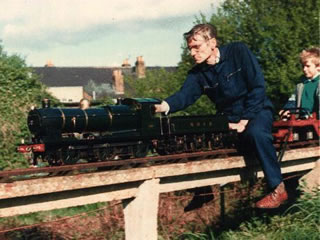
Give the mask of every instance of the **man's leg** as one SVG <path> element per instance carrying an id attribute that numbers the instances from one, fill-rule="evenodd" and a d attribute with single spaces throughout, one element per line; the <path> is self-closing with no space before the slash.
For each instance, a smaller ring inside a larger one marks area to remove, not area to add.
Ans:
<path id="1" fill-rule="evenodd" d="M 272 124 L 273 120 L 272 111 L 268 109 L 264 109 L 253 119 L 249 121 L 248 125 L 245 131 L 241 136 L 245 145 L 245 149 L 250 152 L 254 149 L 255 154 L 257 158 L 260 162 L 269 187 L 273 189 L 272 193 L 268 195 L 260 201 L 256 203 L 256 207 L 261 208 L 274 208 L 279 206 L 283 202 L 287 199 L 287 194 L 285 190 L 282 178 L 281 172 L 280 165 L 277 160 L 276 151 L 273 145 L 272 138 Z"/>

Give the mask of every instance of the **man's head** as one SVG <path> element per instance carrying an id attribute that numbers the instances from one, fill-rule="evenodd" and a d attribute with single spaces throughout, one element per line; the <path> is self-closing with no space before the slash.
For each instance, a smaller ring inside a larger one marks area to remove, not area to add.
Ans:
<path id="1" fill-rule="evenodd" d="M 217 46 L 217 33 L 216 29 L 213 25 L 209 24 L 198 24 L 193 27 L 190 31 L 184 34 L 185 39 L 186 39 L 191 56 L 193 57 L 196 63 L 201 63 L 205 61 L 210 64 L 214 64 L 215 63 L 216 53 L 217 51 L 215 50 Z"/>
<path id="2" fill-rule="evenodd" d="M 318 47 L 311 47 L 311 48 L 304 50 L 301 52 L 300 57 L 301 64 L 303 65 L 303 71 L 305 76 L 310 79 L 314 78 L 319 72 L 320 74 L 320 48 Z"/>
<path id="3" fill-rule="evenodd" d="M 183 34 L 187 42 L 195 35 L 198 34 L 202 36 L 205 40 L 209 40 L 212 38 L 217 38 L 217 31 L 215 27 L 215 26 L 212 25 L 207 23 L 208 24 L 198 24 L 193 27 L 190 31 Z"/>
<path id="4" fill-rule="evenodd" d="M 84 98 L 80 100 L 80 107 L 83 111 L 84 110 L 90 107 L 90 101 L 88 99 Z"/>

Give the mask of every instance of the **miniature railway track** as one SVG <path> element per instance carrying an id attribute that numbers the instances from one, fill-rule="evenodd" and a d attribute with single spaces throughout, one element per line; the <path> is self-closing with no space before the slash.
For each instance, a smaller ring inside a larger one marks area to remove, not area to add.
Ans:
<path id="1" fill-rule="evenodd" d="M 227 157 L 235 154 L 238 152 L 234 149 L 219 149 L 221 150 L 210 151 L 191 153 L 185 153 L 162 156 L 155 156 L 140 158 L 136 158 L 121 160 L 103 161 L 99 162 L 87 163 L 83 163 L 72 165 L 55 166 L 49 167 L 34 168 L 18 169 L 0 172 L 0 181 L 3 182 L 12 181 L 12 177 L 27 175 L 36 175 L 42 173 L 47 173 L 47 176 L 66 175 L 71 172 L 84 170 L 97 169 L 94 171 L 109 171 L 117 169 L 121 169 L 155 165 L 160 164 L 166 164 L 199 160 L 204 159 L 208 159 L 218 157 L 216 156 L 223 157 L 221 156 Z"/>
<path id="2" fill-rule="evenodd" d="M 236 149 L 218 149 L 218 150 L 189 153 L 185 153 L 161 156 L 150 156 L 142 158 L 136 158 L 121 160 L 104 161 L 89 163 L 81 163 L 73 165 L 69 165 L 45 167 L 40 167 L 21 169 L 9 170 L 0 172 L 0 182 L 11 182 L 19 180 L 23 180 L 23 175 L 26 178 L 35 178 L 55 176 L 59 175 L 62 176 L 72 174 L 76 174 L 82 171 L 110 171 L 120 169 L 143 167 L 163 164 L 178 163 L 183 162 L 198 161 L 203 159 L 224 158 L 235 156 L 239 156 L 239 155 Z M 294 149 L 319 146 L 319 141 L 317 140 L 287 144 L 286 149 Z M 278 151 L 281 147 L 281 144 L 274 144 Z"/>

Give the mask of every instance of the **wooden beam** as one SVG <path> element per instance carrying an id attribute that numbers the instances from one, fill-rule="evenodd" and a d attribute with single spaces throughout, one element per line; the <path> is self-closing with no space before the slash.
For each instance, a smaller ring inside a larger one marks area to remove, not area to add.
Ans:
<path id="1" fill-rule="evenodd" d="M 246 166 L 245 162 L 241 156 L 235 156 L 237 157 L 210 159 L 190 162 L 155 166 L 123 170 L 89 173 L 77 174 L 79 175 L 50 177 L 38 179 L 33 179 L 8 183 L 0 183 L 0 199 L 4 199 L 50 193 L 97 187 L 101 186 L 114 185 L 139 181 L 156 178 L 162 178 L 173 177 L 191 175 L 191 178 L 198 178 L 195 174 L 197 173 L 202 174 L 208 172 L 214 172 L 210 174 L 217 174 L 219 171 L 233 169 L 240 169 Z M 287 151 L 282 161 L 285 170 L 288 164 L 294 166 L 288 171 L 292 171 L 300 165 L 300 170 L 311 169 L 314 161 L 320 157 L 319 147 L 312 147 L 314 148 L 300 149 Z M 309 165 L 301 165 L 303 163 L 308 163 L 309 160 Z M 225 181 L 230 181 L 225 176 Z M 214 178 L 216 176 L 210 175 Z"/>
<path id="2" fill-rule="evenodd" d="M 8 183 L 0 183 L 0 217 L 13 216 L 32 212 L 49 210 L 115 200 L 123 200 L 126 226 L 126 240 L 143 239 L 157 239 L 156 228 L 157 203 L 160 193 L 211 185 L 239 181 L 248 171 L 243 157 L 237 156 L 228 158 L 207 159 L 198 161 L 155 166 L 123 170 L 77 174 L 79 175 L 49 177 L 38 179 L 33 179 Z M 282 173 L 286 173 L 306 170 L 314 168 L 316 162 L 320 157 L 320 147 L 291 150 L 286 152 L 281 163 Z M 252 171 L 258 171 L 258 176 L 264 176 L 259 167 L 254 165 L 250 167 Z M 150 202 L 148 206 L 144 204 Z"/>

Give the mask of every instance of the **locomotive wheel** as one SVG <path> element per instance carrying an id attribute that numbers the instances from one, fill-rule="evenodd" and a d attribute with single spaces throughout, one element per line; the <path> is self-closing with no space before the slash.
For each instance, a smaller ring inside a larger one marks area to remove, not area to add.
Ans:
<path id="1" fill-rule="evenodd" d="M 181 137 L 177 139 L 176 142 L 176 149 L 175 153 L 182 153 L 186 151 L 187 151 L 187 145 L 183 137 Z"/>
<path id="2" fill-rule="evenodd" d="M 51 152 L 47 152 L 44 156 L 44 161 L 48 162 L 49 166 L 58 166 L 62 165 L 62 163 L 60 159 L 58 158 L 57 153 L 52 151 L 53 152 L 49 151 Z"/>
<path id="3" fill-rule="evenodd" d="M 157 148 L 156 147 L 156 152 L 160 155 L 166 155 L 175 154 L 176 152 L 176 150 L 169 146 L 162 146 Z"/>
<path id="4" fill-rule="evenodd" d="M 101 149 L 100 154 L 100 160 L 102 161 L 111 160 L 115 160 L 116 154 L 114 153 L 114 149 L 112 148 L 103 148 L 105 149 Z"/>
<path id="5" fill-rule="evenodd" d="M 63 163 L 67 165 L 75 164 L 77 163 L 79 159 L 79 155 L 76 151 L 72 150 L 66 150 L 68 151 L 64 151 L 60 154 L 62 155 L 61 158 Z"/>
<path id="6" fill-rule="evenodd" d="M 205 141 L 206 143 L 206 141 L 204 136 L 194 136 L 193 140 L 193 144 L 192 142 L 193 146 L 190 148 L 193 148 L 193 151 L 197 151 L 204 150 L 206 147 Z"/>
<path id="7" fill-rule="evenodd" d="M 171 153 L 163 148 L 159 149 L 161 148 L 159 148 L 157 149 L 156 150 L 158 154 L 163 156 L 164 155 L 168 155 Z"/>
<path id="8" fill-rule="evenodd" d="M 148 144 L 143 143 L 138 145 L 133 148 L 133 154 L 135 158 L 142 158 L 147 156 L 149 149 L 149 148 Z"/>

